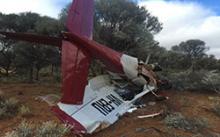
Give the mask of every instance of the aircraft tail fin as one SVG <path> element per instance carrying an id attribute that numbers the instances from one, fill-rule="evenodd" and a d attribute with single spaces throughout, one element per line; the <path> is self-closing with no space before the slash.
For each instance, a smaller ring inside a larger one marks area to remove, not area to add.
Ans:
<path id="1" fill-rule="evenodd" d="M 82 49 L 79 45 L 73 44 L 69 42 L 63 40 L 62 49 L 62 88 L 63 96 L 61 100 L 62 103 L 73 104 L 82 104 L 83 100 L 85 87 L 87 84 L 87 79 L 91 58 L 87 51 Z M 67 24 L 67 28 L 70 32 L 80 36 L 86 37 L 91 39 L 92 37 L 93 25 L 93 12 L 94 0 L 73 0 L 73 2 L 71 6 L 69 11 L 66 26 Z"/>
<path id="2" fill-rule="evenodd" d="M 93 25 L 93 18 L 94 0 L 73 0 L 73 2 L 69 10 L 66 26 L 69 31 L 78 35 L 87 37 L 92 39 Z"/>

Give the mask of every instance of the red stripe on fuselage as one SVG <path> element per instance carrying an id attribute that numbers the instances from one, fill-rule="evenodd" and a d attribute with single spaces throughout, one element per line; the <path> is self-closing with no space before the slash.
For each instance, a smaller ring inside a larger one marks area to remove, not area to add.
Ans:
<path id="1" fill-rule="evenodd" d="M 67 124 L 71 126 L 74 133 L 76 134 L 80 134 L 85 133 L 87 132 L 84 126 L 81 124 L 76 120 L 67 114 L 63 111 L 57 106 L 52 107 L 51 109 L 61 121 L 65 124 Z"/>

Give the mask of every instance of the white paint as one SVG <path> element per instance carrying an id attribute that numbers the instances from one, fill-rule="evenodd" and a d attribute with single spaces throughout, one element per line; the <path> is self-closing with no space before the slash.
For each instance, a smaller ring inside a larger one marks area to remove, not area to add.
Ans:
<path id="1" fill-rule="evenodd" d="M 95 131 L 102 123 L 106 123 L 109 125 L 114 123 L 118 120 L 119 116 L 120 116 L 127 112 L 133 105 L 133 104 L 136 100 L 149 92 L 154 89 L 154 87 L 146 86 L 143 92 L 140 93 L 136 95 L 134 99 L 130 101 L 125 101 L 116 93 L 114 89 L 117 88 L 112 85 L 104 85 L 103 83 L 102 87 L 96 88 L 98 90 L 92 90 L 91 86 L 92 87 L 94 87 L 94 81 L 96 81 L 100 84 L 98 81 L 101 79 L 103 79 L 107 80 L 105 75 L 104 77 L 100 76 L 91 80 L 93 84 L 90 83 L 86 88 L 85 93 L 84 99 L 84 103 L 81 105 L 69 105 L 61 103 L 58 103 L 59 108 L 66 113 L 76 120 L 80 122 L 86 129 L 87 133 L 91 133 Z M 106 96 L 110 95 L 110 94 L 116 97 L 120 100 L 121 100 L 122 104 L 118 106 L 116 104 L 112 103 L 111 104 L 114 108 L 115 109 L 106 115 L 107 116 L 104 115 L 94 107 L 91 104 L 101 99 L 107 100 L 108 102 L 108 98 Z"/>
<path id="2" fill-rule="evenodd" d="M 146 84 L 147 83 L 145 79 L 142 76 L 138 76 L 138 72 L 137 70 L 138 66 L 138 62 L 137 58 L 129 56 L 125 54 L 123 54 L 121 58 L 121 63 L 123 67 L 123 69 L 125 74 L 128 78 L 129 79 L 134 83 L 141 86 Z"/>

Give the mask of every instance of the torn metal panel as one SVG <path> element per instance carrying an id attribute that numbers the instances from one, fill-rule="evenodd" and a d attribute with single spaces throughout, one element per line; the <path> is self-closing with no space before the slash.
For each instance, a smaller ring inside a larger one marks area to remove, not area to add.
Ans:
<path id="1" fill-rule="evenodd" d="M 86 86 L 85 93 L 83 103 L 82 105 L 73 105 L 61 103 L 62 102 L 58 103 L 58 109 L 75 121 L 76 121 L 85 128 L 86 133 L 92 133 L 94 132 L 101 127 L 107 127 L 115 122 L 132 107 L 134 102 L 141 97 L 148 93 L 152 90 L 154 89 L 154 87 L 146 86 L 143 91 L 135 96 L 132 100 L 126 101 L 115 91 L 116 87 L 112 85 L 101 84 L 103 86 L 100 86 L 100 81 L 99 80 L 103 79 L 107 80 L 105 76 L 99 76 L 89 81 L 92 81 Z M 61 118 L 63 122 L 64 121 L 66 119 L 60 116 L 60 120 Z M 107 126 L 103 126 L 103 123 L 108 123 Z M 98 81 L 95 84 L 94 81 Z M 97 88 L 97 85 L 99 85 L 99 88 Z M 75 126 L 74 125 L 73 122 L 71 125 Z M 97 90 L 92 90 L 95 89 Z"/>

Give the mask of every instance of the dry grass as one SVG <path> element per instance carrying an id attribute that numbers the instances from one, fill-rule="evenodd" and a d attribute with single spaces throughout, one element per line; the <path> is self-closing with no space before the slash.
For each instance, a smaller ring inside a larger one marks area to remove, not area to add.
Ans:
<path id="1" fill-rule="evenodd" d="M 15 131 L 10 132 L 6 133 L 5 137 L 33 137 L 33 126 L 25 121 L 23 121 L 18 127 Z"/>
<path id="2" fill-rule="evenodd" d="M 170 114 L 166 116 L 165 120 L 165 124 L 169 127 L 177 128 L 178 129 L 182 129 L 187 131 L 196 132 L 201 131 L 203 129 L 208 127 L 208 122 L 206 120 L 199 118 L 187 118 L 180 113 L 172 113 L 174 114 Z"/>
<path id="3" fill-rule="evenodd" d="M 70 132 L 70 128 L 62 124 L 58 124 L 52 121 L 45 122 L 41 125 L 35 125 L 28 123 L 25 121 L 23 121 L 14 131 L 6 133 L 5 137 L 62 137 L 66 135 Z"/>
<path id="4" fill-rule="evenodd" d="M 33 115 L 29 107 L 22 105 L 19 109 L 19 114 L 23 117 L 28 117 Z"/>

